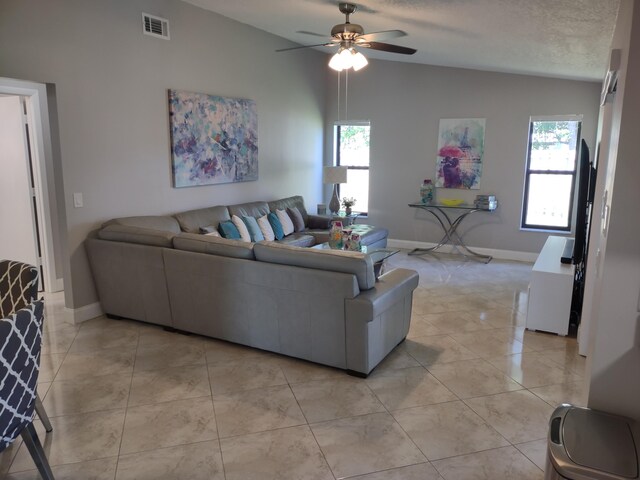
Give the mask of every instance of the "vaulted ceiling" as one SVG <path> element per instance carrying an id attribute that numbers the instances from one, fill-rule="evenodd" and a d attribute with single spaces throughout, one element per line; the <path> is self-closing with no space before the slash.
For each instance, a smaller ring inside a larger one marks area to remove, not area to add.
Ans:
<path id="1" fill-rule="evenodd" d="M 609 49 L 620 0 L 362 0 L 355 2 L 359 8 L 350 21 L 362 25 L 366 32 L 394 29 L 404 30 L 408 36 L 387 42 L 415 48 L 419 51 L 410 56 L 362 50 L 366 57 L 397 61 L 584 80 L 601 81 L 608 63 Z M 299 32 L 304 31 L 328 35 L 332 26 L 344 22 L 344 17 L 337 8 L 337 0 L 186 0 L 190 3 L 279 36 L 301 45 L 320 44 L 324 38 Z M 304 55 L 305 49 L 280 54 L 285 55 Z M 331 54 L 335 49 L 316 47 Z M 283 40 L 283 48 L 291 45 Z"/>

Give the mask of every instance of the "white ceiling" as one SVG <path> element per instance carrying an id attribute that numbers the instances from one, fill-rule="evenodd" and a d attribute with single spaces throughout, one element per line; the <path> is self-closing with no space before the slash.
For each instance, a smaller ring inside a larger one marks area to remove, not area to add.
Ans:
<path id="1" fill-rule="evenodd" d="M 398 29 L 405 31 L 409 36 L 387 42 L 418 49 L 418 53 L 412 56 L 384 53 L 363 49 L 363 53 L 371 58 L 464 68 L 585 80 L 602 80 L 608 61 L 608 54 L 620 0 L 361 0 L 356 2 L 359 8 L 350 21 L 362 25 L 367 33 L 381 30 Z M 336 0 L 184 0 L 190 3 L 303 45 L 323 43 L 323 38 L 296 32 L 309 31 L 328 35 L 332 26 L 344 22 L 344 15 L 339 12 Z M 282 55 L 304 55 L 303 50 L 282 53 Z M 333 51 L 326 47 L 318 47 L 328 52 Z M 283 41 L 283 48 L 292 46 Z"/>

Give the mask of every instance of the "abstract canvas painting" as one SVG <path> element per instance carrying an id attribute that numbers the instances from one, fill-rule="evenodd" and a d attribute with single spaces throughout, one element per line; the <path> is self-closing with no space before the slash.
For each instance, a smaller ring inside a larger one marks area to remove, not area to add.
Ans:
<path id="1" fill-rule="evenodd" d="M 182 187 L 258 180 L 258 148 L 256 103 L 252 100 L 231 98 L 173 90 L 169 90 L 169 105 L 173 178 L 175 187 Z"/>
<path id="2" fill-rule="evenodd" d="M 479 189 L 482 170 L 484 143 L 485 119 L 441 119 L 439 129 L 436 187 L 467 189 Z"/>

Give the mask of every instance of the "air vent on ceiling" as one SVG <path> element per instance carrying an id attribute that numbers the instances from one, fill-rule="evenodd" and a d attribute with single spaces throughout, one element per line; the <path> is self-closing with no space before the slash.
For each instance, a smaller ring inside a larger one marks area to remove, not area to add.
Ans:
<path id="1" fill-rule="evenodd" d="M 143 33 L 149 35 L 160 38 L 166 39 L 170 39 L 169 30 L 169 21 L 163 18 L 147 14 L 143 12 L 142 14 L 143 24 Z"/>

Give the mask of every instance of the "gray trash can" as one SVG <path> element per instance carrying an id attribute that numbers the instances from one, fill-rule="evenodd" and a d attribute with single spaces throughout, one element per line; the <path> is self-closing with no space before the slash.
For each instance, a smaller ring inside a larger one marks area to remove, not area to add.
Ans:
<path id="1" fill-rule="evenodd" d="M 627 480 L 640 478 L 639 458 L 640 454 L 640 432 L 636 421 L 590 409 L 577 407 L 566 404 L 556 408 L 551 418 L 549 430 L 545 480 Z"/>

